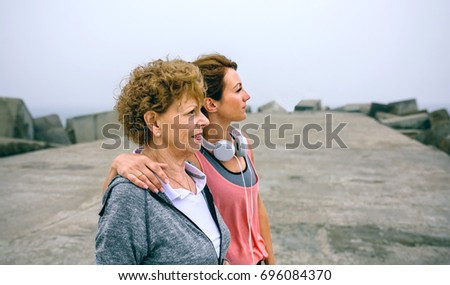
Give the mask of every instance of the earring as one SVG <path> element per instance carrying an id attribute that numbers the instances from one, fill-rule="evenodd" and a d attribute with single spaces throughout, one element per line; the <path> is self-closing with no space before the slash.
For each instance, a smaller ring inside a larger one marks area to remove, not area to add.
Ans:
<path id="1" fill-rule="evenodd" d="M 160 135 L 160 132 L 156 132 L 155 135 L 156 137 L 160 137 L 161 133 Z"/>

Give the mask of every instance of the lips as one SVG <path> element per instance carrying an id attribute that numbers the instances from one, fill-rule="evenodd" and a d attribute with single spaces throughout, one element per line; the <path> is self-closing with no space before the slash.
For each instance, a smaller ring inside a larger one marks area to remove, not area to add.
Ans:
<path id="1" fill-rule="evenodd" d="M 200 141 L 201 141 L 203 136 L 202 137 L 202 133 L 199 133 L 193 136 L 195 140 Z"/>

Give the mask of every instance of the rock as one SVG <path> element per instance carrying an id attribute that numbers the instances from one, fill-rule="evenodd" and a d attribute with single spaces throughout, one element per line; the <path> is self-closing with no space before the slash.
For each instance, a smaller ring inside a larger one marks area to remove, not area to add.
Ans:
<path id="1" fill-rule="evenodd" d="M 412 114 L 418 112 L 417 103 L 416 104 L 416 99 L 408 99 L 410 100 L 406 100 L 395 102 L 390 103 L 387 105 L 389 109 L 389 113 L 395 114 L 400 116 Z"/>
<path id="2" fill-rule="evenodd" d="M 379 121 L 381 122 L 381 123 L 395 129 L 425 129 L 429 128 L 430 125 L 428 117 L 428 114 L 423 113 L 420 113 L 416 114 L 404 116 L 401 116 L 396 118 L 392 118 Z"/>
<path id="3" fill-rule="evenodd" d="M 69 137 L 64 128 L 60 120 L 59 116 L 55 114 L 50 115 L 41 117 L 34 119 L 34 124 L 35 140 L 43 141 L 47 142 L 52 143 L 67 145 L 71 143 Z"/>
<path id="4" fill-rule="evenodd" d="M 388 119 L 396 118 L 400 117 L 400 116 L 393 114 L 385 112 L 379 111 L 380 112 L 376 112 L 375 117 L 378 121 L 380 121 Z"/>
<path id="5" fill-rule="evenodd" d="M 379 112 L 389 113 L 390 108 L 385 104 L 375 103 L 371 103 L 368 115 L 371 117 L 375 118 L 376 114 Z"/>
<path id="6" fill-rule="evenodd" d="M 52 147 L 52 145 L 48 143 L 40 141 L 22 139 L 14 138 L 0 137 L 0 157 L 4 157 L 12 155 L 20 154 L 28 152 L 33 151 L 44 149 Z"/>
<path id="7" fill-rule="evenodd" d="M 416 139 L 424 144 L 431 145 L 433 145 L 444 151 L 448 154 L 450 154 L 450 151 L 448 143 L 449 143 L 450 128 L 450 124 L 445 124 L 434 127 L 433 127 L 423 132 L 416 137 Z"/>
<path id="8" fill-rule="evenodd" d="M 371 106 L 371 104 L 361 104 L 355 103 L 353 104 L 347 104 L 341 107 L 339 107 L 332 110 L 336 111 L 353 112 L 355 112 L 362 113 L 367 115 L 369 113 Z"/>
<path id="9" fill-rule="evenodd" d="M 416 134 L 418 135 L 414 138 L 418 141 L 426 145 L 431 145 L 432 143 L 432 131 L 431 129 L 427 129 L 418 134 Z"/>
<path id="10" fill-rule="evenodd" d="M 429 116 L 431 127 L 430 129 L 425 131 L 417 136 L 416 139 L 421 142 L 428 145 L 433 145 L 450 155 L 450 118 L 447 110 L 442 109 L 430 113 Z"/>
<path id="11" fill-rule="evenodd" d="M 446 136 L 441 138 L 437 144 L 437 147 L 445 152 L 450 155 L 450 134 Z"/>
<path id="12" fill-rule="evenodd" d="M 443 124 L 445 125 L 440 125 L 431 129 L 431 136 L 430 143 L 440 148 L 441 143 L 442 145 L 442 140 L 446 140 L 450 134 L 450 124 Z"/>
<path id="13" fill-rule="evenodd" d="M 22 99 L 5 97 L 0 97 L 0 137 L 5 137 L 27 139 L 34 139 L 33 119 L 25 104 Z"/>
<path id="14" fill-rule="evenodd" d="M 302 100 L 295 106 L 294 111 L 318 111 L 322 110 L 321 104 L 321 100 L 309 99 L 307 100 Z"/>
<path id="15" fill-rule="evenodd" d="M 412 129 L 400 129 L 399 132 L 413 139 L 416 139 L 417 141 L 417 138 L 423 131 L 424 130 Z"/>
<path id="16" fill-rule="evenodd" d="M 117 114 L 113 111 L 104 112 L 75 117 L 67 119 L 66 128 L 69 137 L 71 142 L 74 143 L 88 142 L 106 138 L 105 137 L 105 132 L 108 132 L 108 127 L 111 127 L 116 130 L 119 130 L 120 126 L 117 118 Z"/>
<path id="17" fill-rule="evenodd" d="M 287 111 L 280 105 L 275 101 L 271 101 L 263 105 L 258 108 L 258 112 L 263 113 L 287 113 Z"/>
<path id="18" fill-rule="evenodd" d="M 445 109 L 440 109 L 429 113 L 429 117 L 432 129 L 443 125 L 450 124 L 450 117 L 447 110 Z"/>

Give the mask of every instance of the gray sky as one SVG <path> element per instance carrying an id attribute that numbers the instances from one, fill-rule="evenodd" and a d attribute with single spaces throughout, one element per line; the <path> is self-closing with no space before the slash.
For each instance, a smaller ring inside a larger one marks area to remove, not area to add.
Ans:
<path id="1" fill-rule="evenodd" d="M 56 113 L 64 120 L 68 117 L 113 109 L 121 82 L 136 65 L 167 56 L 193 60 L 200 54 L 219 52 L 236 61 L 244 86 L 252 97 L 249 103 L 254 109 L 274 99 L 290 111 L 302 99 L 321 99 L 324 106 L 336 107 L 349 103 L 391 102 L 416 97 L 420 108 L 433 109 L 450 106 L 450 1 L 446 0 L 268 0 L 264 1 L 228 0 L 219 1 L 185 0 L 101 0 L 0 0 L 0 96 L 23 98 L 34 117 Z"/>

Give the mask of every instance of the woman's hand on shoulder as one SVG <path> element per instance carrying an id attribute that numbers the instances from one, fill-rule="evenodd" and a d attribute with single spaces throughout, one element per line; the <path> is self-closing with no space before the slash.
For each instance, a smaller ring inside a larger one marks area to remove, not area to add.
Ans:
<path id="1" fill-rule="evenodd" d="M 162 185 L 156 177 L 157 176 L 166 183 L 168 182 L 168 178 L 164 171 L 165 168 L 167 168 L 167 164 L 154 162 L 144 155 L 140 154 L 133 154 L 125 153 L 117 156 L 113 161 L 112 168 L 116 169 L 117 173 L 131 181 L 134 184 L 139 187 L 150 190 L 155 193 L 163 192 Z"/>

